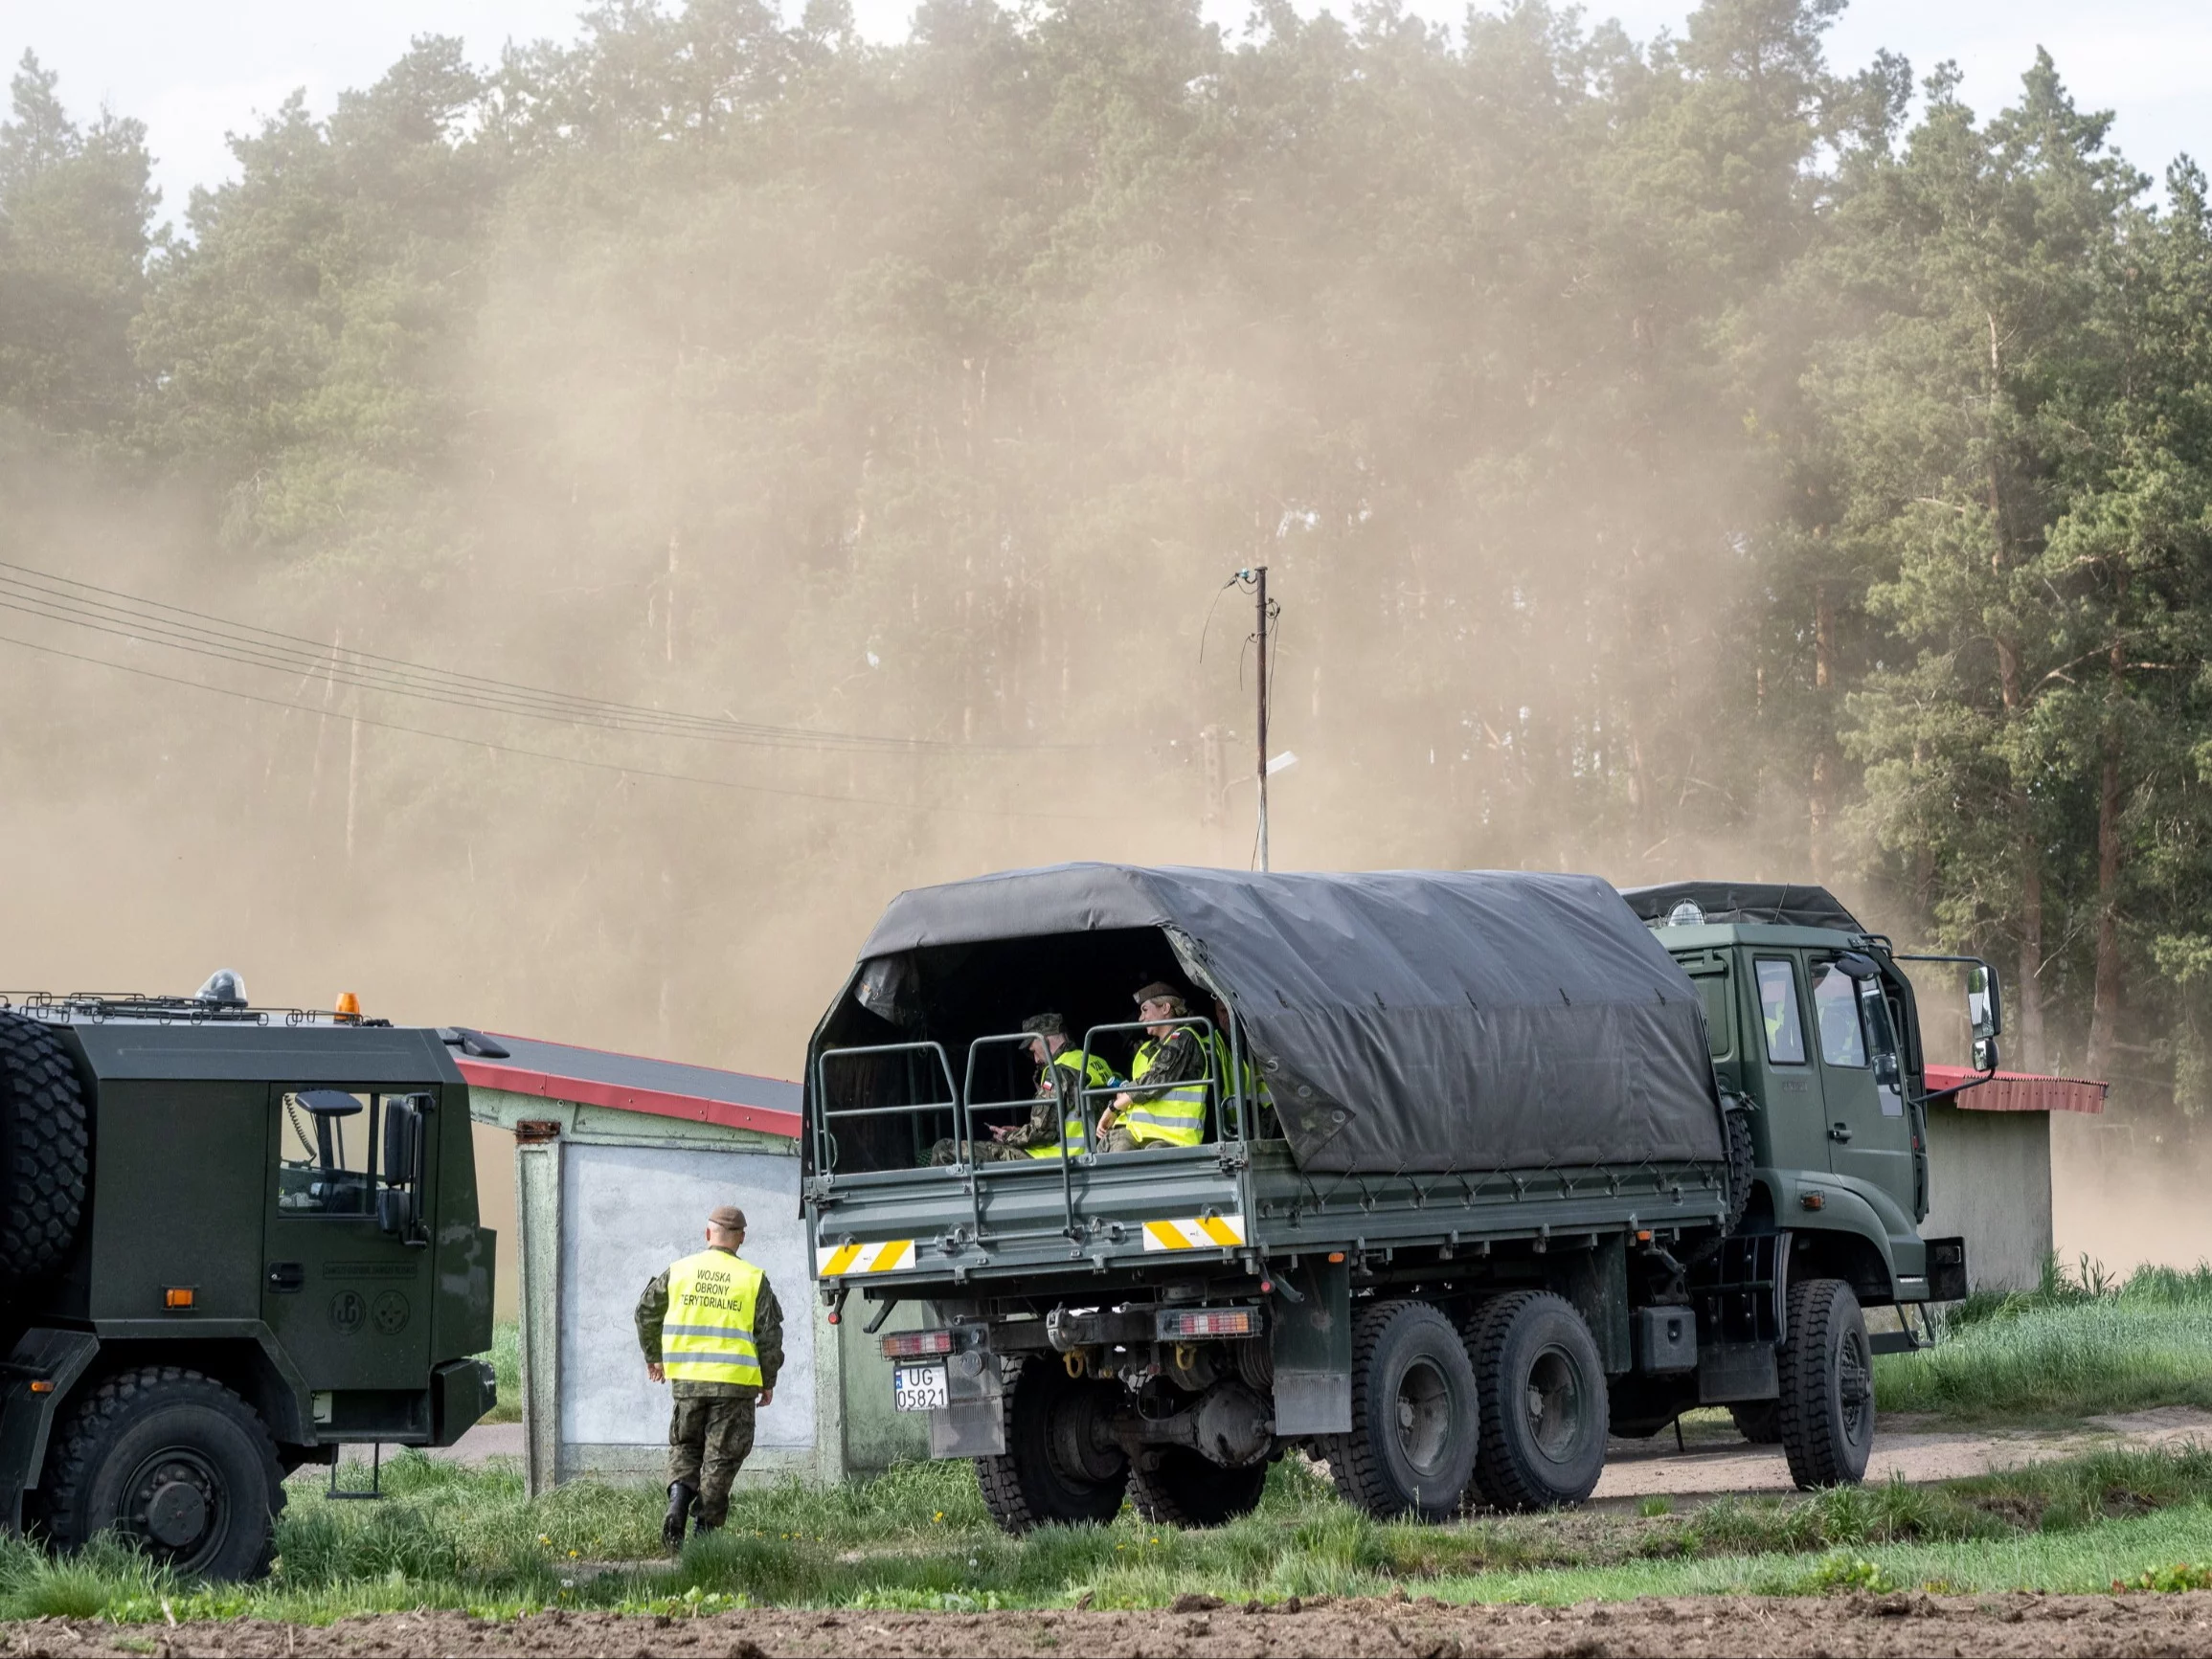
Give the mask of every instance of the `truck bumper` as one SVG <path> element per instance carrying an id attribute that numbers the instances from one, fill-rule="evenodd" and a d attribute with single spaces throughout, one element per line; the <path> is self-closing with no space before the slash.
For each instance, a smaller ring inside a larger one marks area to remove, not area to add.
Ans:
<path id="1" fill-rule="evenodd" d="M 490 1363 L 472 1358 L 446 1361 L 434 1369 L 431 1387 L 432 1445 L 440 1447 L 451 1446 L 497 1402 L 496 1376 Z"/>

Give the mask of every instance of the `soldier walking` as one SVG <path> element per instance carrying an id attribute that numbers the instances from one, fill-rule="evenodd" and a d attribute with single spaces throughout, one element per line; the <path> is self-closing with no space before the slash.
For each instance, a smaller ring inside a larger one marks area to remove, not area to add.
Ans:
<path id="1" fill-rule="evenodd" d="M 733 1480 L 754 1446 L 756 1409 L 770 1404 L 783 1356 L 780 1308 L 763 1271 L 737 1254 L 745 1240 L 746 1219 L 741 1209 L 723 1205 L 708 1217 L 705 1250 L 678 1261 L 649 1283 L 636 1307 L 635 1326 L 650 1379 L 672 1387 L 668 1502 L 663 1540 L 671 1553 L 680 1549 L 695 1504 L 697 1535 L 705 1535 L 724 1525 Z"/>

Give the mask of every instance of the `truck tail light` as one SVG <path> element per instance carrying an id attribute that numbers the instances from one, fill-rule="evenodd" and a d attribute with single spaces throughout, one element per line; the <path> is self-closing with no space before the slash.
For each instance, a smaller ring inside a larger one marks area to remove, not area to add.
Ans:
<path id="1" fill-rule="evenodd" d="M 194 1287 L 167 1287 L 164 1292 L 164 1306 L 170 1310 L 189 1310 L 194 1308 L 196 1297 Z"/>
<path id="2" fill-rule="evenodd" d="M 890 1334 L 881 1338 L 881 1352 L 884 1357 L 891 1359 L 905 1359 L 950 1354 L 955 1346 L 955 1334 L 948 1329 Z"/>
<path id="3" fill-rule="evenodd" d="M 1243 1336 L 1253 1334 L 1255 1329 L 1254 1312 L 1249 1309 L 1165 1311 L 1158 1316 L 1158 1335 L 1164 1340 L 1185 1340 L 1199 1337 Z"/>

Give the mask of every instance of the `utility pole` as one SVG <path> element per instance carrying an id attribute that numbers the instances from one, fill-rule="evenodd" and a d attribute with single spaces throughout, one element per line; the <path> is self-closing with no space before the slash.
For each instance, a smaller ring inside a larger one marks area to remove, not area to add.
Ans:
<path id="1" fill-rule="evenodd" d="M 1237 570 L 1220 592 L 1242 584 L 1255 591 L 1256 625 L 1253 638 L 1257 651 L 1257 699 L 1255 777 L 1257 799 L 1256 868 L 1263 872 L 1270 868 L 1268 785 L 1271 770 L 1282 770 L 1297 764 L 1297 755 L 1285 752 L 1271 769 L 1269 752 L 1270 638 L 1274 609 L 1268 597 L 1267 566 L 1261 565 Z M 1218 747 L 1218 740 L 1208 751 L 1209 782 Z M 1218 731 L 1217 728 L 1207 728 L 1208 733 Z"/>
<path id="2" fill-rule="evenodd" d="M 1267 591 L 1267 567 L 1259 564 L 1253 572 L 1256 593 L 1257 730 L 1256 768 L 1257 789 L 1257 865 L 1263 873 L 1270 868 L 1268 804 L 1268 649 L 1269 617 Z"/>

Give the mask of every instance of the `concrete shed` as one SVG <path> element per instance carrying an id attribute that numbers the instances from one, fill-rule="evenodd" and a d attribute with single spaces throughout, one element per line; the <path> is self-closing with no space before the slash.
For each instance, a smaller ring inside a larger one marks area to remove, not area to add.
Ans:
<path id="1" fill-rule="evenodd" d="M 577 1476 L 658 1481 L 665 1465 L 668 1391 L 645 1379 L 634 1335 L 633 1306 L 645 1282 L 673 1260 L 700 1247 L 706 1212 L 734 1201 L 748 1212 L 747 1255 L 765 1270 L 784 1311 L 786 1363 L 744 1476 L 755 1483 L 790 1475 L 828 1482 L 924 1452 L 920 1429 L 893 1418 L 884 1387 L 846 1389 L 847 1357 L 873 1348 L 856 1325 L 829 1326 L 814 1294 L 799 1216 L 799 1085 L 779 1080 L 503 1035 L 492 1040 L 504 1056 L 458 1054 L 478 1123 L 513 1132 L 526 1472 L 533 1493 Z M 861 1375 L 877 1381 L 880 1367 L 862 1364 Z"/>
<path id="2" fill-rule="evenodd" d="M 1970 1284 L 1976 1289 L 2027 1289 L 2040 1283 L 2044 1262 L 2054 1248 L 2050 1123 L 2052 1111 L 2101 1113 L 2107 1085 L 2084 1080 L 2000 1072 L 1994 1077 L 1927 1109 L 1931 1207 L 1921 1230 L 1926 1237 L 1964 1237 Z M 1961 1068 L 1929 1065 L 1926 1078 L 1931 1090 L 1954 1087 L 1977 1075 Z"/>

